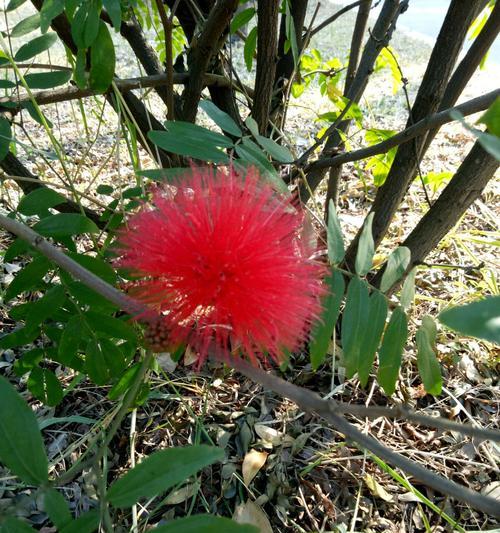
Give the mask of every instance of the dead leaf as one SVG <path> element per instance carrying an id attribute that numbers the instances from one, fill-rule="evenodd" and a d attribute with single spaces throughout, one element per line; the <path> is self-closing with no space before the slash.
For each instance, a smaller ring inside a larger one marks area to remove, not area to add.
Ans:
<path id="1" fill-rule="evenodd" d="M 275 429 L 263 424 L 255 424 L 254 428 L 255 432 L 263 441 L 272 445 L 272 446 L 276 446 L 280 444 L 282 440 L 283 435 Z"/>
<path id="2" fill-rule="evenodd" d="M 250 524 L 255 526 L 259 529 L 259 533 L 273 533 L 271 525 L 266 515 L 262 509 L 252 501 L 249 500 L 245 503 L 240 505 L 236 508 L 232 518 L 236 522 L 242 524 Z"/>
<path id="3" fill-rule="evenodd" d="M 165 504 L 170 505 L 175 505 L 179 504 L 192 497 L 198 488 L 196 483 L 192 483 L 170 493 L 164 501 Z"/>
<path id="4" fill-rule="evenodd" d="M 394 498 L 377 482 L 373 476 L 366 474 L 364 478 L 365 483 L 372 494 L 376 497 L 378 497 L 387 502 L 392 502 Z"/>
<path id="5" fill-rule="evenodd" d="M 177 365 L 176 361 L 173 361 L 169 352 L 163 352 L 155 354 L 155 358 L 161 368 L 168 373 L 174 372 Z"/>
<path id="6" fill-rule="evenodd" d="M 193 364 L 197 361 L 198 361 L 199 357 L 196 351 L 189 345 L 187 345 L 184 356 L 184 364 L 185 366 L 189 366 Z"/>
<path id="7" fill-rule="evenodd" d="M 260 452 L 256 450 L 252 449 L 245 456 L 243 462 L 242 469 L 243 479 L 246 486 L 248 486 L 265 463 L 268 455 L 266 452 Z"/>

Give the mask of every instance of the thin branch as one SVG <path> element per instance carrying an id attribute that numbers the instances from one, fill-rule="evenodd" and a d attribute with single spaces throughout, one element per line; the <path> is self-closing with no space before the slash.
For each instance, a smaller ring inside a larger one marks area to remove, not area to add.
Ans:
<path id="1" fill-rule="evenodd" d="M 252 366 L 239 358 L 232 358 L 231 365 L 238 371 L 266 388 L 292 400 L 303 410 L 317 413 L 344 434 L 379 457 L 414 476 L 427 485 L 443 493 L 451 496 L 493 516 L 500 516 L 500 508 L 497 500 L 479 494 L 440 476 L 390 450 L 373 438 L 362 433 L 338 413 L 349 413 L 353 406 L 321 399 L 318 395 L 306 389 L 297 386 Z M 137 302 L 102 280 L 65 255 L 60 249 L 50 243 L 26 225 L 0 214 L 0 226 L 22 238 L 62 268 L 91 288 L 133 316 L 142 315 L 146 310 L 143 304 Z M 424 416 L 400 409 L 388 410 L 396 416 L 412 417 L 413 421 L 434 427 L 441 422 L 443 428 L 456 430 L 471 435 L 476 435 L 500 442 L 500 432 L 460 425 L 444 420 L 436 423 L 436 418 Z M 363 415 L 372 412 L 380 417 L 388 414 L 385 410 L 383 415 L 378 408 L 363 408 Z M 361 408 L 357 406 L 351 411 L 361 413 Z"/>
<path id="2" fill-rule="evenodd" d="M 441 126 L 454 120 L 450 115 L 451 110 L 458 111 L 465 116 L 473 114 L 486 109 L 491 105 L 500 94 L 500 89 L 497 89 L 452 108 L 436 113 L 425 118 L 388 139 L 380 143 L 368 147 L 353 151 L 344 153 L 330 158 L 322 158 L 310 164 L 305 170 L 309 172 L 312 170 L 337 166 L 347 162 L 356 161 L 378 154 L 384 153 L 394 147 L 407 142 L 431 129 Z"/>
<path id="3" fill-rule="evenodd" d="M 174 120 L 174 91 L 173 68 L 172 32 L 173 22 L 172 17 L 168 17 L 162 0 L 156 0 L 156 4 L 160 17 L 164 31 L 164 35 L 166 56 L 166 71 L 167 113 L 168 120 Z"/>
<path id="4" fill-rule="evenodd" d="M 73 100 L 97 95 L 103 93 L 88 89 L 80 89 L 74 86 L 70 86 L 61 89 L 40 91 L 32 93 L 38 105 L 43 105 Z M 125 92 L 143 88 L 150 88 L 163 85 L 167 82 L 167 74 L 161 74 L 148 76 L 124 79 L 115 79 L 115 85 L 121 92 Z M 243 91 L 253 97 L 253 90 L 249 87 L 241 87 L 223 76 L 214 74 L 205 74 L 205 84 L 211 86 L 232 87 L 238 90 Z M 9 106 L 5 111 L 13 112 L 21 109 L 24 103 L 31 101 L 30 95 L 22 94 L 18 98 L 14 97 L 4 97 L 0 98 L 0 107 L 14 103 L 18 106 L 14 107 Z M 174 73 L 174 84 L 181 84 L 185 85 L 188 81 L 189 73 Z"/>
<path id="5" fill-rule="evenodd" d="M 311 30 L 310 35 L 311 37 L 319 32 L 339 18 L 339 17 L 367 1 L 368 0 L 359 0 L 344 7 L 323 21 L 318 26 Z"/>

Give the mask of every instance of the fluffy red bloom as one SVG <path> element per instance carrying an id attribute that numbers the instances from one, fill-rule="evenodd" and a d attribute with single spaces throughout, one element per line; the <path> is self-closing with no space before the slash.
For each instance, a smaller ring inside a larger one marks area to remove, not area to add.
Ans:
<path id="1" fill-rule="evenodd" d="M 321 281 L 323 267 L 311 259 L 300 237 L 304 215 L 288 200 L 279 195 L 252 169 L 243 177 L 233 171 L 195 169 L 174 188 L 158 188 L 153 195 L 153 207 L 145 207 L 128 221 L 128 227 L 119 234 L 119 264 L 143 279 L 134 284 L 134 296 L 161 312 L 164 329 L 168 333 L 170 344 L 188 343 L 197 350 L 202 361 L 212 349 L 227 356 L 239 350 L 254 362 L 267 353 L 279 363 L 287 351 L 293 351 L 305 340 L 312 321 L 320 312 L 319 296 L 323 291 Z"/>

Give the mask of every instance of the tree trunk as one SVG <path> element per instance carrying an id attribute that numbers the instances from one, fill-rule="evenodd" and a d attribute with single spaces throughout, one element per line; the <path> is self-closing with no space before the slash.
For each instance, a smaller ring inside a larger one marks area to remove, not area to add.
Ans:
<path id="1" fill-rule="evenodd" d="M 257 46 L 257 60 L 255 86 L 255 92 L 252 110 L 252 116 L 256 121 L 258 125 L 260 133 L 265 134 L 268 125 L 270 106 L 275 79 L 277 55 L 277 29 L 280 0 L 267 0 L 263 2 L 258 2 L 257 9 L 258 23 Z"/>
<path id="2" fill-rule="evenodd" d="M 495 158 L 484 150 L 477 140 L 469 153 L 439 197 L 402 244 L 411 250 L 411 260 L 408 270 L 421 263 L 455 225 L 466 211 L 479 197 L 500 164 Z M 383 272 L 382 268 L 372 280 L 375 285 L 379 285 Z"/>
<path id="3" fill-rule="evenodd" d="M 439 34 L 407 123 L 407 127 L 429 115 L 437 111 L 442 100 L 448 82 L 466 36 L 468 30 L 480 7 L 480 2 L 464 2 L 460 0 L 452 0 Z M 374 215 L 373 224 L 373 236 L 377 247 L 385 234 L 394 215 L 405 195 L 415 175 L 418 163 L 418 158 L 425 140 L 425 135 L 410 143 L 404 144 L 399 147 L 385 183 L 379 188 L 371 211 Z M 353 268 L 360 231 L 347 250 L 345 261 L 347 268 Z"/>

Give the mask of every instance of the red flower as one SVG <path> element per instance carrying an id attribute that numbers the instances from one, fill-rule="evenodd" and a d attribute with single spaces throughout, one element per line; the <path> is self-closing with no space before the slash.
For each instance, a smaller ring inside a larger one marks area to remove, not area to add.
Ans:
<path id="1" fill-rule="evenodd" d="M 296 349 L 306 338 L 311 322 L 320 312 L 319 296 L 323 291 L 320 279 L 324 268 L 310 258 L 300 237 L 303 215 L 291 202 L 280 196 L 252 169 L 243 178 L 234 171 L 204 170 L 193 168 L 191 177 L 186 177 L 177 188 L 158 188 L 153 195 L 154 208 L 144 208 L 130 219 L 127 227 L 119 235 L 119 266 L 127 268 L 143 280 L 134 284 L 134 295 L 160 313 L 171 344 L 188 343 L 197 350 L 202 362 L 210 349 L 227 356 L 239 349 L 254 362 L 266 353 L 280 363 L 286 352 Z"/>

